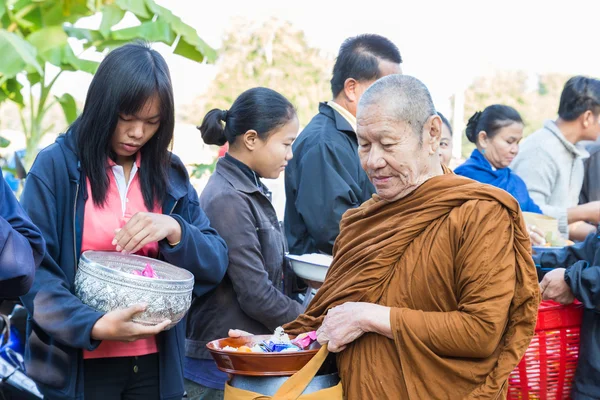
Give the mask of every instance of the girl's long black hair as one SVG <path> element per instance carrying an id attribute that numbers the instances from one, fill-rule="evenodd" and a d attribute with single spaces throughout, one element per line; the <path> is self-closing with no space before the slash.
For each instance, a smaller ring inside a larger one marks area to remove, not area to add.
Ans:
<path id="1" fill-rule="evenodd" d="M 119 114 L 133 115 L 140 111 L 151 97 L 156 95 L 160 102 L 160 125 L 156 133 L 141 149 L 141 166 L 138 172 L 145 205 L 150 210 L 164 201 L 168 184 L 168 170 L 170 159 L 169 147 L 172 141 L 174 128 L 174 105 L 172 84 L 167 64 L 161 55 L 146 44 L 137 42 L 125 45 L 110 52 L 101 63 L 89 87 L 83 112 L 73 124 L 71 128 L 75 134 L 78 154 L 84 173 L 90 182 L 92 198 L 96 205 L 101 206 L 105 204 L 109 181 L 107 173 L 107 161 L 109 157 L 114 158 L 111 141 L 117 125 Z"/>

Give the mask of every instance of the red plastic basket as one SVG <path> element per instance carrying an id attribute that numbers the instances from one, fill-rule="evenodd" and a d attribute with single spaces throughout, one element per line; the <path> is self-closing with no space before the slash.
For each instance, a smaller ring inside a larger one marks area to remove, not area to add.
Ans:
<path id="1" fill-rule="evenodd" d="M 527 399 L 554 400 L 569 399 L 572 381 L 575 373 L 578 358 L 580 335 L 580 328 L 583 310 L 581 304 L 574 304 L 566 306 L 550 301 L 543 301 L 540 305 L 535 333 L 530 345 L 521 361 L 509 377 L 508 400 Z"/>

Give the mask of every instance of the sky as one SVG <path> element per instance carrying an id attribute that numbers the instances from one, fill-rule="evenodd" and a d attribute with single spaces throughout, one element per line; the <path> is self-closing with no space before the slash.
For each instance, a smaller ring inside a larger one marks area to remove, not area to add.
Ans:
<path id="1" fill-rule="evenodd" d="M 225 0 L 208 2 L 196 0 L 155 0 L 196 29 L 199 35 L 211 46 L 219 49 L 223 35 L 236 16 L 259 20 L 275 17 L 290 21 L 296 27 L 304 32 L 310 45 L 319 48 L 334 57 L 342 41 L 347 37 L 362 33 L 377 33 L 387 37 L 397 44 L 403 57 L 403 73 L 418 77 L 430 88 L 438 109 L 448 111 L 448 98 L 454 93 L 463 89 L 478 75 L 489 74 L 498 69 L 521 69 L 532 73 L 557 72 L 600 76 L 600 57 L 597 40 L 600 29 L 600 0 L 571 0 L 567 1 L 531 0 L 474 1 L 470 0 L 417 0 L 407 1 L 305 0 L 298 2 L 275 0 Z M 171 70 L 177 104 L 187 104 L 203 92 L 216 72 L 215 66 L 201 65 L 172 54 L 167 46 L 158 44 L 154 47 L 165 56 Z M 83 100 L 91 77 L 83 73 L 58 82 L 57 91 L 73 91 L 76 98 Z M 90 18 L 87 22 L 92 26 L 99 23 L 99 19 Z M 132 22 L 126 18 L 120 25 L 125 26 Z"/>

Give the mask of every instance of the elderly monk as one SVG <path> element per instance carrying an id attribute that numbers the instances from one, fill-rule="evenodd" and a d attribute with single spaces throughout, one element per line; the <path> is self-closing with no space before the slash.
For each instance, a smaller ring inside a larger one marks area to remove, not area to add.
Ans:
<path id="1" fill-rule="evenodd" d="M 522 357 L 534 333 L 539 299 L 538 282 L 525 223 L 516 200 L 505 191 L 455 175 L 440 163 L 439 152 L 442 124 L 426 86 L 411 76 L 392 75 L 379 80 L 366 91 L 359 103 L 357 131 L 361 163 L 378 193 L 358 208 L 345 213 L 340 225 L 341 231 L 334 247 L 334 259 L 324 283 L 305 313 L 284 327 L 291 335 L 318 329 L 318 339 L 337 355 L 337 364 L 347 399 L 497 399 L 506 397 L 507 378 Z"/>

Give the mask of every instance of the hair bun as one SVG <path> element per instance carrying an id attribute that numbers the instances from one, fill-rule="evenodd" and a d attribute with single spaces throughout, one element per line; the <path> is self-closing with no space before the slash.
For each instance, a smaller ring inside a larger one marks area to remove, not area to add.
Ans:
<path id="1" fill-rule="evenodd" d="M 222 146 L 227 142 L 227 138 L 225 134 L 225 128 L 223 124 L 224 120 L 227 116 L 227 110 L 213 109 L 207 113 L 203 120 L 201 125 L 197 127 L 200 131 L 203 140 L 206 144 Z"/>
<path id="2" fill-rule="evenodd" d="M 482 112 L 481 111 L 477 111 L 470 117 L 467 123 L 466 130 L 465 130 L 467 138 L 469 139 L 469 141 L 476 144 L 477 142 L 477 127 L 482 114 Z"/>

